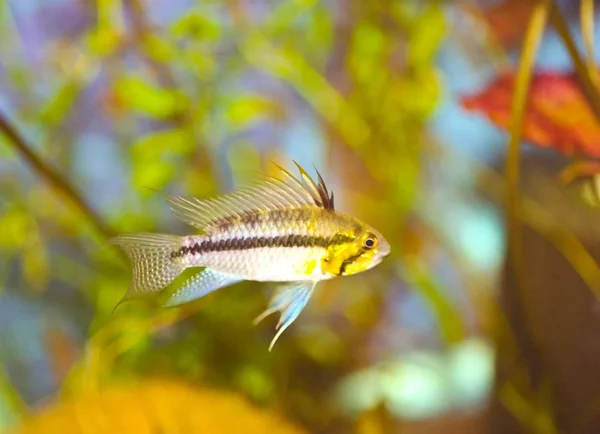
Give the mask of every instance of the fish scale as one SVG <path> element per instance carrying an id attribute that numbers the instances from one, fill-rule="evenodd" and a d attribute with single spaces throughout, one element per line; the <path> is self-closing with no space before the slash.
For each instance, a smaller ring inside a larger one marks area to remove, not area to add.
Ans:
<path id="1" fill-rule="evenodd" d="M 242 221 L 236 226 L 229 226 L 227 230 L 210 235 L 189 237 L 189 244 L 192 248 L 186 259 L 189 266 L 203 266 L 226 273 L 235 274 L 247 280 L 270 281 L 294 281 L 306 279 L 328 279 L 334 276 L 324 274 L 318 265 L 309 273 L 305 272 L 307 262 L 319 263 L 326 254 L 328 245 L 341 241 L 349 242 L 351 237 L 340 234 L 340 229 L 344 228 L 346 232 L 351 231 L 354 226 L 352 221 L 343 222 L 343 217 L 338 217 L 337 230 L 327 230 L 331 225 L 315 225 L 314 220 L 320 218 L 317 212 L 308 213 L 295 210 L 284 212 L 277 211 L 258 214 L 251 220 Z"/>
<path id="2" fill-rule="evenodd" d="M 335 210 L 333 195 L 328 190 L 321 176 L 317 171 L 318 182 L 314 181 L 300 165 L 296 164 L 300 173 L 298 179 L 281 167 L 282 178 L 270 177 L 255 185 L 215 198 L 205 200 L 168 195 L 168 201 L 175 216 L 188 224 L 201 230 L 203 234 L 183 236 L 156 234 L 121 235 L 112 240 L 125 251 L 133 266 L 133 277 L 130 289 L 121 302 L 140 294 L 162 291 L 187 268 L 204 268 L 169 295 L 165 305 L 172 306 L 192 301 L 216 290 L 243 280 L 289 283 L 278 288 L 268 307 L 257 319 L 257 321 L 278 310 L 281 314 L 276 334 L 271 343 L 269 350 L 281 334 L 297 317 L 306 305 L 319 281 L 363 272 L 377 265 L 389 254 L 390 246 L 382 235 L 372 227 L 354 217 Z"/>

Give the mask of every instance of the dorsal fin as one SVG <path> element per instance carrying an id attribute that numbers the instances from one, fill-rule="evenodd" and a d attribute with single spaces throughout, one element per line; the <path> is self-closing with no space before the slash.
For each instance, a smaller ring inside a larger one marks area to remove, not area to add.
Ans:
<path id="1" fill-rule="evenodd" d="M 202 230 L 208 231 L 213 227 L 233 219 L 242 214 L 250 212 L 264 212 L 277 209 L 297 207 L 315 207 L 334 210 L 333 193 L 330 195 L 321 175 L 317 171 L 318 185 L 299 164 L 294 161 L 300 173 L 301 180 L 295 177 L 283 168 L 277 165 L 283 174 L 283 179 L 276 177 L 267 177 L 255 184 L 227 194 L 204 200 L 174 195 L 168 195 L 168 201 L 175 216 L 179 219 Z"/>

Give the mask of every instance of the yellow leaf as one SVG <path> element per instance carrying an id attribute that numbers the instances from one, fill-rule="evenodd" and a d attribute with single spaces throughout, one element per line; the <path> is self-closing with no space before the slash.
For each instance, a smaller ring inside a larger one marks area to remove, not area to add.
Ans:
<path id="1" fill-rule="evenodd" d="M 24 246 L 22 254 L 23 268 L 23 277 L 28 286 L 37 291 L 45 290 L 49 277 L 49 267 L 47 249 L 38 232 L 30 234 L 28 243 Z"/>
<path id="2" fill-rule="evenodd" d="M 427 69 L 431 68 L 446 32 L 446 21 L 443 7 L 438 4 L 429 4 L 416 20 L 411 25 L 412 32 L 410 37 L 408 61 L 411 66 L 416 69 L 424 68 Z"/>
<path id="3" fill-rule="evenodd" d="M 186 103 L 185 97 L 179 93 L 172 90 L 164 89 L 153 85 L 145 81 L 139 77 L 129 76 L 118 80 L 115 85 L 115 92 L 119 100 L 134 110 L 152 117 L 161 118 L 165 118 L 170 117 L 184 110 Z"/>
<path id="4" fill-rule="evenodd" d="M 365 91 L 369 91 L 375 85 L 378 90 L 385 81 L 386 70 L 383 64 L 384 60 L 382 56 L 387 42 L 386 37 L 380 28 L 368 22 L 363 22 L 358 25 L 352 39 L 352 49 L 349 56 L 348 67 L 352 74 L 358 82 L 366 86 Z"/>
<path id="5" fill-rule="evenodd" d="M 194 49 L 187 49 L 179 54 L 179 59 L 186 68 L 188 68 L 199 78 L 205 79 L 211 76 L 216 71 L 218 64 L 214 57 L 210 56 L 203 52 L 199 52 Z"/>
<path id="6" fill-rule="evenodd" d="M 171 180 L 175 172 L 174 168 L 175 164 L 172 157 L 185 153 L 193 149 L 193 136 L 187 131 L 183 129 L 171 129 L 153 132 L 140 138 L 132 145 L 131 150 L 133 165 L 133 180 L 136 187 L 149 193 L 146 187 L 157 188 L 162 188 Z"/>
<path id="7" fill-rule="evenodd" d="M 307 16 L 309 23 L 309 32 L 307 36 L 306 47 L 318 47 L 319 52 L 325 47 L 330 47 L 333 36 L 333 29 L 332 16 L 322 4 L 313 8 L 313 12 Z M 324 50 L 326 54 L 329 50 Z"/>
<path id="8" fill-rule="evenodd" d="M 167 62 L 172 60 L 177 56 L 177 52 L 174 46 L 170 44 L 164 39 L 158 37 L 154 35 L 148 35 L 143 38 L 142 44 L 145 52 L 153 59 L 159 62 Z"/>
<path id="9" fill-rule="evenodd" d="M 290 423 L 272 411 L 252 406 L 238 395 L 227 392 L 193 388 L 183 383 L 171 380 L 148 379 L 140 383 L 114 386 L 98 391 L 92 391 L 52 405 L 39 413 L 23 421 L 22 425 L 12 432 L 15 434 L 42 434 L 84 432 L 88 434 L 103 433 L 153 434 L 157 433 L 182 434 L 194 433 L 219 434 L 262 434 L 266 433 L 289 434 L 305 434 L 306 431 Z"/>
<path id="10" fill-rule="evenodd" d="M 139 161 L 134 164 L 133 173 L 133 182 L 136 187 L 141 190 L 150 192 L 149 188 L 159 189 L 163 187 L 172 179 L 174 172 L 174 168 L 172 164 L 161 160 L 153 160 L 149 161 Z"/>
<path id="11" fill-rule="evenodd" d="M 101 57 L 107 57 L 113 54 L 118 48 L 122 38 L 115 28 L 101 27 L 89 33 L 87 37 L 87 43 L 91 51 Z"/>
<path id="12" fill-rule="evenodd" d="M 262 117 L 269 116 L 275 116 L 278 112 L 279 108 L 272 100 L 254 95 L 253 95 L 236 98 L 229 106 L 226 111 L 226 115 L 228 119 L 233 125 L 234 127 L 241 128 L 246 126 Z"/>
<path id="13" fill-rule="evenodd" d="M 212 21 L 202 15 L 196 14 L 186 14 L 173 25 L 172 30 L 173 34 L 178 37 L 183 37 L 192 36 L 198 39 L 215 40 L 219 38 L 221 33 L 221 29 L 215 21 Z"/>
<path id="14" fill-rule="evenodd" d="M 186 130 L 180 129 L 167 129 L 169 130 L 156 131 L 146 135 L 137 140 L 132 146 L 131 151 L 134 159 L 142 159 L 146 160 L 155 158 L 162 155 L 166 151 L 171 151 L 175 153 L 182 153 L 193 149 L 193 138 Z"/>
<path id="15" fill-rule="evenodd" d="M 74 105 L 75 101 L 78 96 L 80 91 L 79 87 L 73 81 L 69 81 L 66 85 L 62 87 L 55 93 L 46 106 L 41 108 L 40 117 L 40 123 L 53 126 L 59 124 Z"/>
<path id="16" fill-rule="evenodd" d="M 10 249 L 16 249 L 22 247 L 26 240 L 30 230 L 35 227 L 35 222 L 32 217 L 22 210 L 15 208 L 13 208 L 6 211 L 0 219 L 0 226 L 3 230 L 0 230 L 0 247 L 4 247 Z"/>

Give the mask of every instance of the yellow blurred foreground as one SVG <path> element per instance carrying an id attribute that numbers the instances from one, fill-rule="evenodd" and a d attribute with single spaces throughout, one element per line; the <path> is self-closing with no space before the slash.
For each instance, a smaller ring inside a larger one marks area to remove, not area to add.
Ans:
<path id="1" fill-rule="evenodd" d="M 181 433 L 258 433 L 303 434 L 305 431 L 292 425 L 271 411 L 257 408 L 252 406 L 236 394 L 212 390 L 197 389 L 178 381 L 158 379 L 151 379 L 138 383 L 115 385 L 50 405 L 39 413 L 24 421 L 23 425 L 13 431 L 14 434 L 119 433 L 151 434 L 164 433 L 174 434 Z"/>

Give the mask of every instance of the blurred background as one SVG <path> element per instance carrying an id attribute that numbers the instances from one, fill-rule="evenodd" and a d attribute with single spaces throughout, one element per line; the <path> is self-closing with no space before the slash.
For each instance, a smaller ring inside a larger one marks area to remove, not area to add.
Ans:
<path id="1" fill-rule="evenodd" d="M 598 41 L 594 1 L 470 0 L 0 0 L 0 432 L 65 433 L 75 432 L 190 433 L 553 433 L 600 432 L 600 293 L 597 158 L 600 154 L 594 41 Z M 184 234 L 193 232 L 173 217 L 157 189 L 202 198 L 229 191 L 273 170 L 270 160 L 289 168 L 293 159 L 308 168 L 317 167 L 335 194 L 337 208 L 355 215 L 379 229 L 392 244 L 392 255 L 368 273 L 323 282 L 298 320 L 284 333 L 271 353 L 267 351 L 277 319 L 274 315 L 254 328 L 251 321 L 264 309 L 275 286 L 244 281 L 179 308 L 160 310 L 140 300 L 113 309 L 126 292 L 131 274 L 123 256 L 106 241 L 116 233 L 148 231 Z M 535 55 L 527 108 L 522 135 L 509 123 L 517 69 L 523 66 L 523 47 L 535 47 L 533 21 L 548 19 Z M 512 191 L 504 170 L 510 135 L 521 144 L 521 172 Z M 513 220 L 519 222 L 514 251 L 509 249 L 505 199 L 519 197 Z"/>

